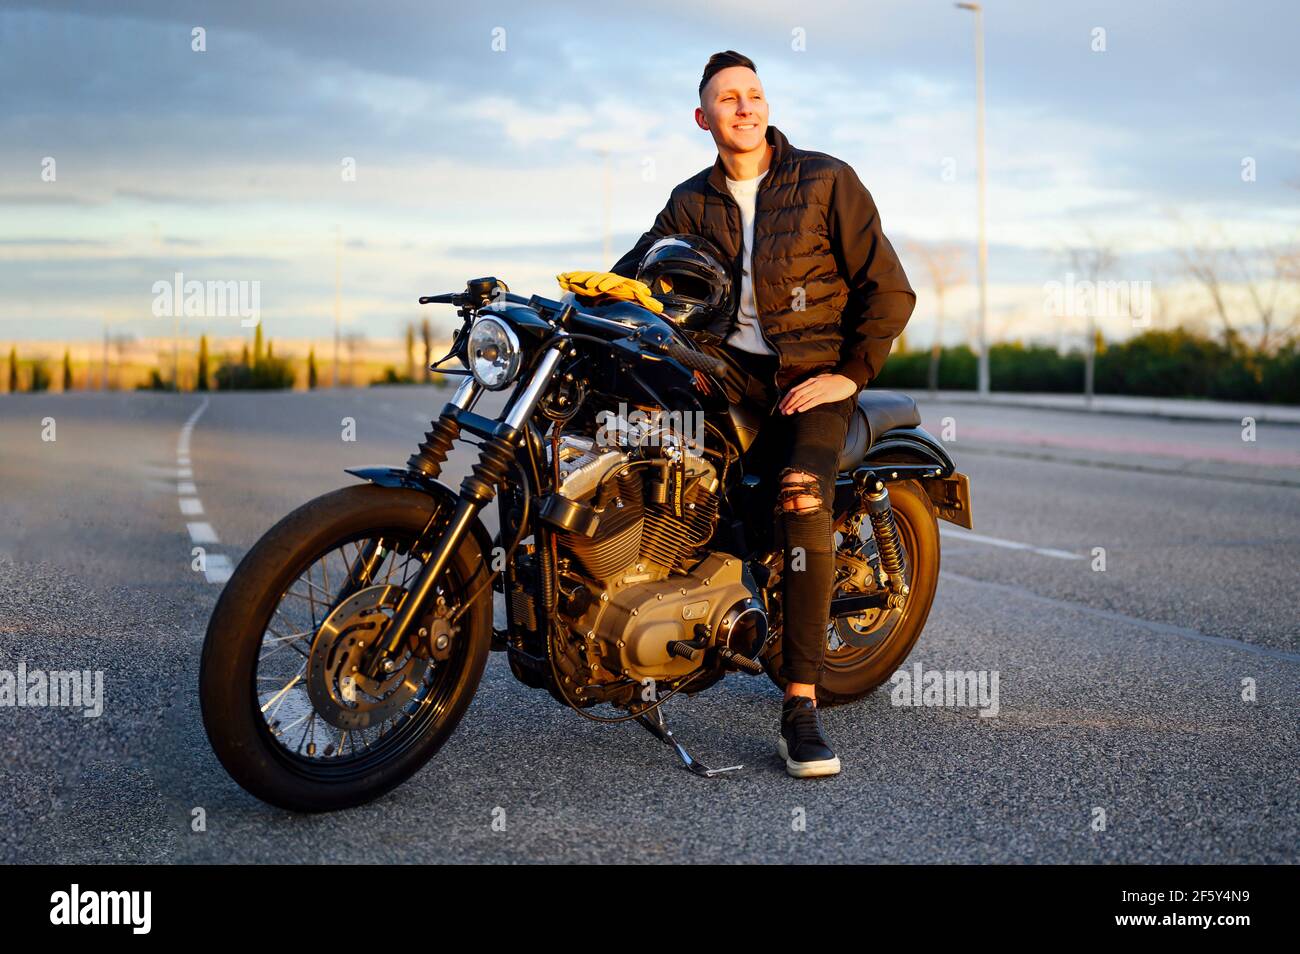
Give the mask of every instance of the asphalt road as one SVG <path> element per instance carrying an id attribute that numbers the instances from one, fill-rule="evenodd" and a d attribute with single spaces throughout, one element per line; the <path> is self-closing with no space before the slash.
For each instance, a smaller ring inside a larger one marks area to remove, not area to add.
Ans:
<path id="1" fill-rule="evenodd" d="M 1300 428 L 1261 424 L 1250 442 L 1236 425 L 957 405 L 923 405 L 927 426 L 944 437 L 973 486 L 977 536 L 945 530 L 942 580 L 928 626 L 910 661 L 928 669 L 997 672 L 1000 712 L 989 719 L 970 707 L 891 706 L 889 688 L 822 716 L 845 766 L 838 778 L 790 780 L 774 752 L 780 695 L 766 679 L 733 676 L 705 694 L 665 706 L 675 731 L 704 762 L 747 765 L 738 776 L 705 781 L 680 770 L 669 751 L 635 726 L 597 727 L 516 682 L 495 653 L 474 703 L 452 740 L 417 777 L 375 805 L 322 817 L 295 817 L 260 804 L 228 779 L 210 752 L 197 714 L 197 661 L 207 618 L 220 590 L 221 556 L 234 564 L 264 530 L 298 503 L 348 482 L 344 466 L 403 463 L 446 393 L 417 387 L 310 393 L 213 395 L 200 415 L 200 395 L 16 395 L 0 401 L 0 668 L 102 670 L 103 714 L 91 719 L 67 708 L 0 707 L 0 861 L 259 862 L 330 861 L 1295 862 L 1300 841 L 1297 716 L 1300 681 Z M 207 539 L 208 573 L 192 570 L 192 530 Z M 445 473 L 458 482 L 468 458 L 458 455 Z M 201 500 L 202 512 L 181 513 L 180 498 Z M 343 441 L 344 417 L 356 420 L 356 441 Z"/>

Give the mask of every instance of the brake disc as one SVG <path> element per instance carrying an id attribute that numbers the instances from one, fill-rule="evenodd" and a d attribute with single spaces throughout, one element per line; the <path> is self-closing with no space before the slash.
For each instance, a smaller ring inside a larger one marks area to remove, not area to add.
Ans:
<path id="1" fill-rule="evenodd" d="M 881 607 L 872 607 L 859 613 L 834 617 L 832 623 L 840 640 L 854 647 L 863 648 L 873 645 L 877 640 L 881 625 L 894 611 Z M 868 560 L 841 552 L 837 553 L 836 560 L 837 594 L 847 594 L 869 592 L 876 589 L 874 578 L 874 566 Z"/>
<path id="2" fill-rule="evenodd" d="M 378 585 L 360 590 L 344 601 L 330 613 L 313 640 L 307 664 L 307 691 L 315 710 L 326 722 L 340 729 L 357 730 L 380 724 L 395 715 L 412 700 L 421 688 L 431 660 L 407 651 L 380 680 L 367 678 L 361 671 L 361 662 L 367 648 L 380 638 L 405 592 L 400 586 Z"/>

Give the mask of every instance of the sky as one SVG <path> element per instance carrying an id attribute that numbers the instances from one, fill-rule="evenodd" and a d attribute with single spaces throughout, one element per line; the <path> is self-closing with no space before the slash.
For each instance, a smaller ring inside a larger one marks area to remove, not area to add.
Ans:
<path id="1" fill-rule="evenodd" d="M 714 161 L 712 140 L 692 122 L 701 70 L 711 52 L 734 48 L 755 59 L 776 124 L 796 146 L 830 153 L 852 164 L 873 195 L 920 298 L 910 340 L 930 343 L 936 302 L 920 250 L 950 247 L 963 281 L 949 294 L 945 341 L 965 340 L 975 315 L 976 162 L 973 15 L 946 2 L 681 2 L 517 3 L 373 2 L 45 2 L 0 2 L 0 342 L 94 341 L 104 330 L 144 337 L 172 334 L 173 318 L 155 315 L 158 281 L 256 282 L 267 333 L 282 338 L 327 338 L 332 334 L 337 256 L 344 332 L 388 340 L 425 314 L 449 328 L 450 310 L 419 309 L 418 295 L 458 289 L 471 277 L 495 274 L 519 292 L 558 295 L 558 271 L 607 268 L 653 220 L 674 185 Z M 1184 290 L 1190 319 L 1202 308 L 1179 272 L 1177 250 L 1194 242 L 1268 251 L 1300 235 L 1300 5 L 1293 2 L 1017 2 L 985 3 L 990 328 L 995 338 L 1069 342 L 1084 326 L 1044 308 L 1044 286 L 1068 280 L 1071 248 L 1104 245 L 1115 253 L 1114 279 Z M 190 316 L 183 333 L 241 334 L 238 316 Z"/>

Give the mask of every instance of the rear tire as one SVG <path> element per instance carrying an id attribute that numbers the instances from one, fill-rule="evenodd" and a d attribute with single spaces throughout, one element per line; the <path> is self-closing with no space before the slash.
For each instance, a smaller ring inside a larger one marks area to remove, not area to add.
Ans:
<path id="1" fill-rule="evenodd" d="M 401 745 L 388 745 L 392 753 L 367 765 L 365 751 L 349 771 L 343 760 L 317 759 L 318 765 L 295 755 L 275 739 L 260 709 L 256 681 L 264 636 L 284 593 L 321 554 L 328 554 L 337 542 L 370 533 L 415 539 L 428 524 L 438 502 L 428 495 L 414 490 L 358 485 L 326 494 L 293 511 L 268 531 L 244 557 L 223 591 L 210 620 L 201 658 L 199 693 L 204 726 L 217 758 L 238 784 L 264 802 L 293 811 L 320 812 L 356 806 L 378 798 L 415 774 L 438 750 L 454 730 L 471 701 L 485 667 L 491 638 L 491 588 L 483 590 L 460 618 L 451 657 L 439 665 L 428 705 L 416 709 Z M 462 595 L 479 586 L 487 568 L 478 540 L 470 533 L 454 555 L 445 578 L 451 590 Z"/>
<path id="2" fill-rule="evenodd" d="M 817 694 L 819 705 L 833 706 L 861 699 L 890 678 L 907 658 L 923 629 L 935 595 L 940 565 L 940 540 L 935 506 L 917 481 L 903 481 L 889 485 L 889 494 L 898 530 L 908 561 L 911 591 L 903 610 L 879 644 L 869 649 L 850 648 L 846 651 L 828 652 Z M 787 681 L 780 673 L 783 657 L 782 638 L 778 637 L 762 662 L 770 678 L 784 690 Z"/>

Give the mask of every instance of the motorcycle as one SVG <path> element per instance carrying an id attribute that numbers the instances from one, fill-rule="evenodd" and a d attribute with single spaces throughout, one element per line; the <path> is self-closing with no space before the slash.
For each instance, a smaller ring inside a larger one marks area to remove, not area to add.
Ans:
<path id="1" fill-rule="evenodd" d="M 726 362 L 707 350 L 708 342 L 641 306 L 519 296 L 496 278 L 470 280 L 463 292 L 421 297 L 421 304 L 452 304 L 462 320 L 448 355 L 431 367 L 464 378 L 404 466 L 348 469 L 361 483 L 320 496 L 281 519 L 244 556 L 217 601 L 203 645 L 199 690 L 204 729 L 221 764 L 243 788 L 270 804 L 297 811 L 329 811 L 372 801 L 414 775 L 451 736 L 476 691 L 490 651 L 504 652 L 513 676 L 585 717 L 604 722 L 637 722 L 672 749 L 689 771 L 710 778 L 742 767 L 711 768 L 695 760 L 667 726 L 662 704 L 677 693 L 695 694 L 733 673 L 769 678 L 782 686 L 782 552 L 772 545 L 770 519 L 751 521 L 747 514 L 770 511 L 771 490 L 745 463 L 760 423 L 755 410 L 725 398 Z M 862 698 L 902 666 L 923 628 L 935 594 L 940 562 L 939 518 L 971 529 L 970 483 L 921 423 L 915 402 L 899 392 L 863 390 L 841 454 L 834 502 L 835 580 L 820 701 L 832 705 Z M 478 443 L 477 459 L 456 491 L 438 478 L 456 440 Z M 508 391 L 508 403 L 497 418 L 474 412 L 484 393 Z M 500 531 L 490 537 L 480 515 L 496 501 Z M 605 705 L 620 714 L 605 717 L 589 710 Z M 439 367 L 454 357 L 462 369 Z"/>

